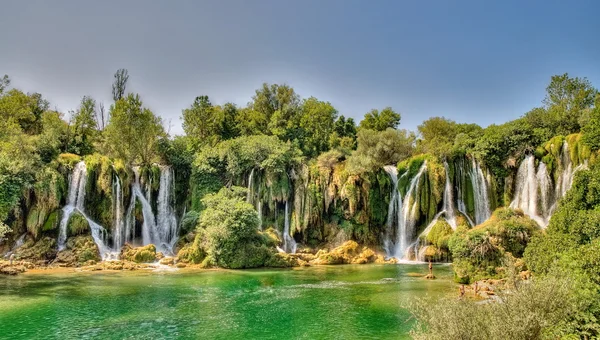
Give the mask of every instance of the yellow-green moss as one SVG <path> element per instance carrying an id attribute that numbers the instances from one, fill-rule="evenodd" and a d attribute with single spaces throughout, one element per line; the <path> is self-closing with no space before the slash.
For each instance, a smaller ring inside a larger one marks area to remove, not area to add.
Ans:
<path id="1" fill-rule="evenodd" d="M 84 216 L 78 213 L 73 213 L 70 217 L 67 224 L 68 235 L 71 236 L 81 235 L 89 232 L 89 224 L 87 220 L 86 220 Z"/>

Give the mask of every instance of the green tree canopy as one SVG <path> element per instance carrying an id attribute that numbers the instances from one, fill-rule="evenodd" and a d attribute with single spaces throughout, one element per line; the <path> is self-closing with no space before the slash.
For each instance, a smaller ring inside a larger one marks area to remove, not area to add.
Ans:
<path id="1" fill-rule="evenodd" d="M 328 102 L 322 102 L 313 97 L 308 98 L 302 102 L 300 126 L 302 128 L 304 136 L 302 145 L 305 155 L 314 157 L 329 149 L 329 138 L 334 129 L 334 123 L 337 116 L 337 110 Z"/>
<path id="2" fill-rule="evenodd" d="M 130 94 L 125 98 L 120 99 L 110 108 L 110 120 L 105 130 L 106 144 L 107 151 L 115 157 L 120 158 L 129 163 L 139 163 L 145 165 L 151 164 L 158 156 L 157 145 L 160 137 L 165 135 L 162 125 L 162 120 L 150 110 L 142 106 L 142 102 L 138 94 Z"/>
<path id="3" fill-rule="evenodd" d="M 361 173 L 371 171 L 376 171 L 386 165 L 395 164 L 404 159 L 410 157 L 414 149 L 415 138 L 414 134 L 404 130 L 397 130 L 389 128 L 384 131 L 379 131 L 364 129 L 360 129 L 358 133 L 358 147 L 348 159 L 348 168 L 351 173 Z"/>
<path id="4" fill-rule="evenodd" d="M 361 129 L 368 129 L 378 131 L 383 131 L 389 128 L 397 128 L 400 123 L 401 115 L 393 110 L 391 107 L 387 107 L 380 111 L 374 109 L 367 113 L 362 120 L 359 125 Z"/>

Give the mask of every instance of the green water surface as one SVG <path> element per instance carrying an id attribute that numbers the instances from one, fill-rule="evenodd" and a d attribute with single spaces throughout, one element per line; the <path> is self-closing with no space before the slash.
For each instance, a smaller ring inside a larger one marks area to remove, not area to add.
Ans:
<path id="1" fill-rule="evenodd" d="M 454 290 L 449 267 L 441 265 L 434 268 L 438 280 L 431 281 L 409 275 L 409 273 L 427 273 L 426 265 L 404 265 L 365 265 L 325 266 L 280 270 L 141 272 L 112 272 L 47 274 L 27 274 L 14 277 L 0 277 L 0 339 L 7 339 L 160 339 L 169 338 L 216 339 L 396 339 L 407 338 L 413 321 L 405 307 L 411 297 L 451 295 Z"/>

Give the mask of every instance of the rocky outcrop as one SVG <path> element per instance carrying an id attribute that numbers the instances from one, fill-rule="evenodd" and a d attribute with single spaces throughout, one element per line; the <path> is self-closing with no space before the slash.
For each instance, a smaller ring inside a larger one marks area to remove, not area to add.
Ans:
<path id="1" fill-rule="evenodd" d="M 366 247 L 360 247 L 356 241 L 348 241 L 338 247 L 337 247 L 330 251 L 323 249 L 320 250 L 314 255 L 314 259 L 310 260 L 310 264 L 317 265 L 351 264 L 383 263 L 385 263 L 384 257 L 375 253 L 373 250 Z"/>
<path id="2" fill-rule="evenodd" d="M 128 244 L 127 244 L 122 248 L 120 256 L 121 260 L 129 261 L 137 263 L 149 263 L 157 261 L 157 254 L 155 245 L 151 244 L 144 246 L 135 248 Z"/>
<path id="3" fill-rule="evenodd" d="M 78 236 L 69 238 L 66 245 L 66 249 L 58 253 L 56 258 L 52 263 L 60 266 L 71 267 L 78 267 L 92 261 L 96 262 L 101 261 L 99 250 L 92 237 L 90 236 Z"/>

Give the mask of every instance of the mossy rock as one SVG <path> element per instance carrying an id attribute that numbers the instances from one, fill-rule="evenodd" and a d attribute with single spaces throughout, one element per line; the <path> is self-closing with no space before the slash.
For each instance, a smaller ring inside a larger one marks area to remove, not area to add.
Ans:
<path id="1" fill-rule="evenodd" d="M 57 253 L 57 243 L 55 239 L 50 237 L 42 237 L 40 240 L 36 241 L 32 239 L 28 239 L 23 245 L 15 251 L 15 255 L 16 259 L 20 260 L 35 261 L 47 261 L 55 258 Z"/>
<path id="2" fill-rule="evenodd" d="M 46 220 L 42 228 L 42 231 L 52 231 L 57 229 L 59 224 L 59 218 L 60 212 L 61 211 L 57 210 L 51 213 Z"/>
<path id="3" fill-rule="evenodd" d="M 88 235 L 86 236 L 77 236 L 69 238 L 66 245 L 66 249 L 58 253 L 55 262 L 65 264 L 68 266 L 80 266 L 85 264 L 89 261 L 101 261 L 99 250 L 92 237 Z"/>
<path id="4" fill-rule="evenodd" d="M 377 259 L 375 252 L 370 249 L 365 247 L 361 248 L 356 241 L 348 241 L 329 252 L 323 249 L 318 251 L 315 256 L 316 258 L 310 263 L 318 265 L 354 264 L 374 263 Z"/>
<path id="5" fill-rule="evenodd" d="M 157 258 L 156 248 L 155 245 L 151 244 L 144 246 L 135 248 L 130 246 L 131 245 L 127 244 L 121 249 L 121 260 L 125 260 L 134 262 L 139 263 L 148 263 L 155 262 Z"/>
<path id="6" fill-rule="evenodd" d="M 453 234 L 453 230 L 451 226 L 443 219 L 439 219 L 433 226 L 429 232 L 426 237 L 427 242 L 432 245 L 436 246 L 438 248 L 443 248 L 448 249 L 448 240 L 449 236 Z"/>
<path id="7" fill-rule="evenodd" d="M 85 217 L 79 213 L 76 212 L 71 215 L 68 221 L 67 225 L 68 235 L 71 236 L 83 235 L 89 232 L 90 228 L 89 224 Z"/>
<path id="8" fill-rule="evenodd" d="M 188 263 L 199 264 L 203 262 L 206 257 L 206 252 L 199 246 L 197 242 L 192 242 L 192 243 L 185 244 L 177 254 L 179 262 Z"/>

